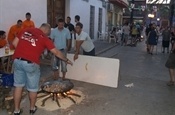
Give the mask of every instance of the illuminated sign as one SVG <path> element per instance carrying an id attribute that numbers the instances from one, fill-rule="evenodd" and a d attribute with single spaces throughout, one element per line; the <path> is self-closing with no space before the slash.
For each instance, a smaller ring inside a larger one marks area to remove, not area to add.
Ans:
<path id="1" fill-rule="evenodd" d="M 146 3 L 149 4 L 170 4 L 170 1 L 172 0 L 146 0 Z"/>

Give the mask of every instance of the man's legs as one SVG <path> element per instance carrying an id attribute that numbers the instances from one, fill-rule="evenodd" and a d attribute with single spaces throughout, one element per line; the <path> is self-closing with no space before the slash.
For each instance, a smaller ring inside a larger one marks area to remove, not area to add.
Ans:
<path id="1" fill-rule="evenodd" d="M 152 55 L 153 54 L 154 46 L 155 45 L 150 45 L 150 54 Z"/>
<path id="2" fill-rule="evenodd" d="M 37 93 L 35 92 L 29 92 L 29 96 L 30 104 L 30 110 L 34 110 L 35 109 L 35 105 L 37 97 Z"/>
<path id="3" fill-rule="evenodd" d="M 30 102 L 30 109 L 29 113 L 31 114 L 34 114 L 36 112 L 37 108 L 35 105 L 36 103 L 37 96 L 37 92 L 39 88 L 40 74 L 40 69 L 39 65 L 32 63 L 33 64 L 29 64 L 27 67 L 29 68 L 26 68 L 26 72 L 27 78 L 26 83 L 26 87 L 29 93 L 28 95 Z"/>
<path id="4" fill-rule="evenodd" d="M 146 46 L 147 53 L 151 52 L 150 51 L 148 40 L 148 36 L 146 36 L 146 42 L 145 40 Z"/>
<path id="5" fill-rule="evenodd" d="M 59 77 L 59 68 L 58 70 L 54 70 L 54 78 L 52 79 L 57 80 Z"/>
<path id="6" fill-rule="evenodd" d="M 148 43 L 147 46 L 147 51 L 149 54 L 150 51 Z"/>
<path id="7" fill-rule="evenodd" d="M 14 67 L 14 88 L 15 86 L 13 94 L 14 102 L 14 108 L 15 106 L 14 111 L 14 113 L 20 113 L 20 106 L 22 95 L 23 88 L 25 84 L 26 81 L 24 80 L 26 79 L 25 72 L 21 69 L 23 68 L 23 64 L 21 60 L 15 59 L 13 63 Z"/>
<path id="8" fill-rule="evenodd" d="M 148 51 L 147 49 L 148 53 L 150 53 L 151 49 L 151 45 L 149 44 L 147 44 Z"/>
<path id="9" fill-rule="evenodd" d="M 162 53 L 165 53 L 165 47 L 163 47 L 163 49 Z"/>
<path id="10" fill-rule="evenodd" d="M 169 53 L 169 47 L 167 47 L 167 53 Z"/>
<path id="11" fill-rule="evenodd" d="M 130 45 L 134 44 L 133 43 L 134 37 L 132 34 L 131 39 Z"/>
<path id="12" fill-rule="evenodd" d="M 64 81 L 66 74 L 66 72 L 62 72 L 62 76 L 63 74 L 62 78 Z"/>
<path id="13" fill-rule="evenodd" d="M 51 63 L 53 72 L 53 79 L 56 80 L 59 78 L 59 69 L 60 63 L 59 59 L 55 56 L 53 55 Z"/>
<path id="14" fill-rule="evenodd" d="M 61 60 L 60 59 L 61 63 L 61 67 L 62 75 L 62 79 L 64 80 L 66 75 L 67 69 L 67 63 Z M 66 58 L 67 56 L 67 51 L 65 50 L 60 51 L 63 53 Z"/>
<path id="15" fill-rule="evenodd" d="M 20 105 L 22 94 L 22 89 L 24 88 L 20 87 L 15 87 L 13 95 L 14 99 L 15 112 L 20 112 Z"/>
<path id="16" fill-rule="evenodd" d="M 125 45 L 126 46 L 128 42 L 128 39 L 129 35 L 126 35 L 124 39 Z"/>

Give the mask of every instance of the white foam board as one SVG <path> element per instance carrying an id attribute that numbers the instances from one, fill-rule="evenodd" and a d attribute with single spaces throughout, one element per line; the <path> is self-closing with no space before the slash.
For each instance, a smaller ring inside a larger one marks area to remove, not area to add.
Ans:
<path id="1" fill-rule="evenodd" d="M 80 81 L 96 84 L 106 86 L 117 88 L 118 86 L 119 67 L 120 64 L 118 59 L 106 58 L 93 56 L 89 56 L 79 55 L 79 57 L 74 63 L 73 58 L 74 54 L 68 54 L 67 57 L 73 62 L 73 66 L 68 65 L 67 67 L 68 71 L 66 75 L 66 79 L 67 78 Z"/>

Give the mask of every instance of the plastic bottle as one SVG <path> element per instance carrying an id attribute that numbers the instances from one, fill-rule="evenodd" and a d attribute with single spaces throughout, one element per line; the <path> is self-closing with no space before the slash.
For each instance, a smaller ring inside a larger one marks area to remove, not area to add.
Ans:
<path id="1" fill-rule="evenodd" d="M 5 54 L 9 54 L 10 50 L 9 44 L 8 43 L 5 47 Z"/>

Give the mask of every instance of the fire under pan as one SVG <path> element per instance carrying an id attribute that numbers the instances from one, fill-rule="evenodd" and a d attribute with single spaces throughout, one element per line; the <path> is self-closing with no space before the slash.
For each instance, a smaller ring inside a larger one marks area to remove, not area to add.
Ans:
<path id="1" fill-rule="evenodd" d="M 55 81 L 50 81 L 46 82 L 41 85 L 41 89 L 38 93 L 38 94 L 43 93 L 45 94 L 37 97 L 38 98 L 40 98 L 47 97 L 42 100 L 42 105 L 40 106 L 45 106 L 45 102 L 49 99 L 52 98 L 53 101 L 56 101 L 57 104 L 60 108 L 61 106 L 59 102 L 59 99 L 62 98 L 66 98 L 70 99 L 73 103 L 76 103 L 74 99 L 70 96 L 82 97 L 81 96 L 75 93 L 72 93 L 70 90 L 74 87 L 73 83 L 69 80 L 59 80 Z"/>

